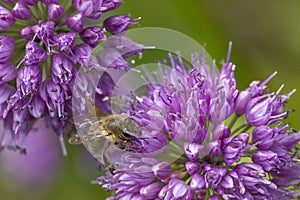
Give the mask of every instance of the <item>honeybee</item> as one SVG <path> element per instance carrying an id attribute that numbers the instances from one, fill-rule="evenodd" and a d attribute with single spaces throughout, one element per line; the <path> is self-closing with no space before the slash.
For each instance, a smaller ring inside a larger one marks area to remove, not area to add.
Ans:
<path id="1" fill-rule="evenodd" d="M 77 134 L 69 138 L 69 144 L 79 144 L 83 143 L 86 147 L 93 155 L 97 159 L 103 164 L 108 167 L 113 167 L 111 163 L 110 159 L 107 155 L 107 151 L 113 146 L 120 150 L 127 151 L 134 151 L 140 149 L 136 143 L 141 136 L 141 131 L 135 120 L 129 117 L 124 117 L 120 115 L 108 115 L 92 122 L 88 122 L 89 126 L 85 134 L 81 137 Z"/>

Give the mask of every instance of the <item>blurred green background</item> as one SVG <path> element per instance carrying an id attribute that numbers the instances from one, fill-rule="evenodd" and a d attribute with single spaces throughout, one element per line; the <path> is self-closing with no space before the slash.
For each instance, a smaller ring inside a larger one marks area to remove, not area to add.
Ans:
<path id="1" fill-rule="evenodd" d="M 229 0 L 225 1 L 209 0 L 211 1 L 192 0 L 128 0 L 117 10 L 113 13 L 131 13 L 132 17 L 142 17 L 137 27 L 162 27 L 176 30 L 193 38 L 201 44 L 206 44 L 207 52 L 218 61 L 225 59 L 229 40 L 233 42 L 233 49 L 230 60 L 237 65 L 236 74 L 238 88 L 242 89 L 247 87 L 252 80 L 263 80 L 276 70 L 280 73 L 268 84 L 272 92 L 282 84 L 285 84 L 283 92 L 288 92 L 294 88 L 300 89 L 299 79 L 300 73 L 300 37 L 300 15 L 299 11 L 300 1 L 296 0 L 283 1 L 275 0 L 258 1 L 260 0 L 245 1 Z M 95 163 L 82 146 L 67 146 L 69 154 L 66 158 L 62 157 L 56 142 L 57 155 L 61 161 L 52 164 L 58 165 L 57 176 L 52 177 L 51 183 L 32 186 L 24 184 L 15 184 L 16 179 L 10 176 L 5 170 L 1 171 L 0 187 L 1 199 L 6 200 L 49 200 L 61 200 L 70 199 L 74 200 L 91 199 L 105 199 L 107 193 L 103 192 L 99 186 L 90 184 L 91 180 L 95 179 L 99 174 L 95 167 Z M 288 121 L 295 129 L 300 129 L 298 122 L 300 110 L 300 93 L 296 92 L 288 102 L 287 108 L 294 108 L 296 112 L 292 113 Z M 4 157 L 0 153 L 0 160 Z"/>

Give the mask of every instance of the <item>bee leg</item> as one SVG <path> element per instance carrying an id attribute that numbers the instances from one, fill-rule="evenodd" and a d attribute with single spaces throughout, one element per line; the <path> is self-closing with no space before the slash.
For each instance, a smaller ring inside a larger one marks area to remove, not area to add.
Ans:
<path id="1" fill-rule="evenodd" d="M 103 136 L 111 136 L 113 134 L 110 132 L 106 132 L 108 133 Z"/>
<path id="2" fill-rule="evenodd" d="M 80 138 L 78 134 L 76 134 L 72 136 L 68 139 L 69 144 L 78 145 L 78 144 L 82 144 L 81 138 Z"/>
<path id="3" fill-rule="evenodd" d="M 103 155 L 103 160 L 104 164 L 108 169 L 111 173 L 111 174 L 115 174 L 113 172 L 115 169 L 109 160 L 109 159 L 106 154 L 106 153 L 109 148 L 111 144 L 110 143 L 106 143 L 104 148 Z"/>

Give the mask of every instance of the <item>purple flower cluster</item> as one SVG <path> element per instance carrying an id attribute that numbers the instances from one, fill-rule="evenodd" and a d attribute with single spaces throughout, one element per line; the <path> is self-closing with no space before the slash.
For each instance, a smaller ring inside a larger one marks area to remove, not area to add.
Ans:
<path id="1" fill-rule="evenodd" d="M 192 66 L 185 64 L 179 56 L 170 56 L 171 67 L 159 63 L 159 70 L 152 73 L 148 72 L 144 77 L 148 90 L 148 95 L 142 96 L 135 96 L 129 109 L 129 113 L 141 127 L 144 152 L 124 152 L 120 159 L 113 162 L 114 170 L 112 174 L 109 170 L 105 176 L 99 177 L 97 181 L 105 190 L 114 190 L 116 195 L 108 199 L 162 199 L 171 200 L 180 199 L 184 200 L 201 199 L 215 200 L 220 199 L 286 199 L 295 198 L 299 195 L 296 191 L 299 186 L 300 167 L 297 152 L 297 145 L 300 140 L 300 132 L 294 130 L 282 121 L 290 113 L 283 108 L 286 101 L 292 94 L 294 90 L 288 94 L 279 95 L 281 88 L 276 92 L 268 92 L 266 84 L 272 79 L 276 72 L 263 82 L 254 81 L 244 90 L 237 90 L 234 71 L 236 66 L 228 60 L 223 62 L 221 69 L 217 70 L 215 62 L 211 68 L 206 62 L 204 54 L 192 54 Z"/>
<path id="2" fill-rule="evenodd" d="M 24 139 L 30 130 L 33 122 L 38 118 L 45 117 L 48 123 L 62 140 L 62 133 L 68 125 L 71 117 L 71 101 L 72 93 L 71 89 L 74 84 L 74 80 L 78 73 L 78 67 L 88 70 L 96 65 L 91 59 L 92 49 L 107 38 L 107 32 L 114 34 L 122 33 L 128 29 L 131 24 L 135 24 L 138 19 L 130 19 L 128 15 L 113 16 L 106 18 L 102 26 L 90 26 L 84 23 L 85 18 L 96 20 L 100 18 L 103 13 L 117 8 L 122 4 L 123 0 L 69 0 L 65 1 L 51 0 L 1 0 L 0 5 L 0 108 L 0 120 L 4 121 L 5 127 L 11 135 L 3 138 L 0 145 L 1 149 L 7 147 L 24 151 Z M 103 67 L 110 67 L 109 64 Z"/>

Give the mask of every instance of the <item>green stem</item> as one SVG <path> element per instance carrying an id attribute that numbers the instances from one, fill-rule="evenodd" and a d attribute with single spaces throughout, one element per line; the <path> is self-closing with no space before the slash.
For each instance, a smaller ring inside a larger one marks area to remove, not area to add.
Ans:
<path id="1" fill-rule="evenodd" d="M 19 32 L 21 28 L 22 28 L 24 27 L 17 24 L 13 24 L 15 25 L 9 27 L 0 33 L 5 32 L 9 32 L 7 33 L 15 32 Z"/>
<path id="2" fill-rule="evenodd" d="M 44 4 L 42 4 L 42 8 L 44 9 L 42 9 L 44 16 L 43 14 L 43 18 L 45 21 L 49 21 L 48 10 L 48 6 L 47 6 Z"/>
<path id="3" fill-rule="evenodd" d="M 233 119 L 231 121 L 228 127 L 229 128 L 231 129 L 234 125 L 238 119 L 240 117 L 235 114 Z"/>
<path id="4" fill-rule="evenodd" d="M 190 177 L 185 181 L 185 182 L 188 186 L 192 178 L 192 176 L 188 176 Z"/>
<path id="5" fill-rule="evenodd" d="M 18 52 L 14 54 L 12 61 L 16 66 L 19 64 L 19 61 L 20 63 L 23 58 L 24 56 L 24 51 L 18 51 Z"/>
<path id="6" fill-rule="evenodd" d="M 4 1 L 6 0 L 1 0 L 0 3 L 0 5 L 4 7 L 9 10 L 11 10 L 13 7 L 13 5 L 6 2 Z"/>
<path id="7" fill-rule="evenodd" d="M 178 143 L 172 141 L 168 143 L 177 149 L 182 149 L 182 145 L 181 147 Z"/>
<path id="8" fill-rule="evenodd" d="M 61 26 L 56 26 L 55 29 L 56 32 L 69 32 L 70 30 L 66 24 Z"/>
<path id="9" fill-rule="evenodd" d="M 252 147 L 248 152 L 247 150 L 247 154 L 248 154 L 252 155 L 256 150 L 257 152 L 257 147 Z"/>
<path id="10" fill-rule="evenodd" d="M 251 127 L 251 125 L 248 125 L 248 126 L 244 128 L 241 132 L 244 133 L 250 129 Z"/>
<path id="11" fill-rule="evenodd" d="M 50 64 L 51 62 L 49 57 L 46 62 L 43 63 L 45 64 L 43 64 L 46 76 L 46 77 L 50 76 L 51 72 L 50 68 Z"/>
<path id="12" fill-rule="evenodd" d="M 69 8 L 70 9 L 71 5 L 72 7 L 71 1 L 64 1 L 63 0 L 62 5 L 65 9 L 65 10 L 67 13 Z"/>
<path id="13" fill-rule="evenodd" d="M 24 20 L 16 19 L 16 21 L 14 25 L 12 26 L 14 27 L 18 27 L 20 29 L 24 27 L 28 26 L 34 21 L 30 20 Z"/>
<path id="14" fill-rule="evenodd" d="M 38 17 L 38 13 L 36 9 L 34 8 L 36 7 L 31 7 L 31 9 L 32 17 L 36 20 L 36 24 L 38 22 L 40 18 Z"/>
<path id="15" fill-rule="evenodd" d="M 36 10 L 38 13 L 39 14 L 41 15 L 37 17 L 40 19 L 44 16 L 42 16 L 43 8 L 43 4 L 40 2 L 39 1 L 36 5 L 36 9 L 38 10 Z"/>
<path id="16" fill-rule="evenodd" d="M 7 35 L 17 37 L 19 37 L 19 33 L 10 29 L 4 31 L 3 32 L 2 30 L 1 35 Z"/>
<path id="17" fill-rule="evenodd" d="M 241 129 L 247 126 L 249 126 L 247 122 L 245 122 L 242 124 L 231 133 L 233 135 L 239 131 Z"/>

